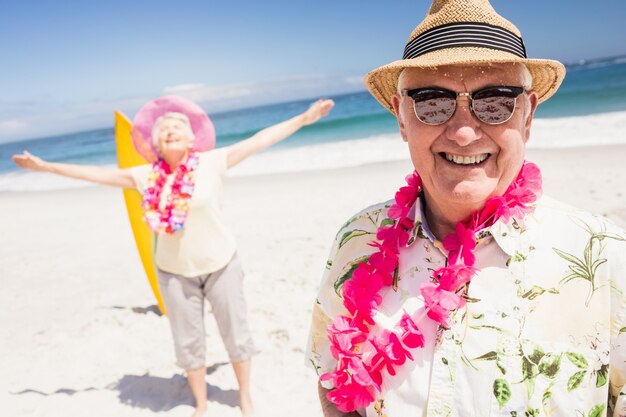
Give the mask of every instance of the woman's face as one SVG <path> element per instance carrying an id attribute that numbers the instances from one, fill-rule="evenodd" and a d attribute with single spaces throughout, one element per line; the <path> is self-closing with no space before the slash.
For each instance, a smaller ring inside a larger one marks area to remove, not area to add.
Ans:
<path id="1" fill-rule="evenodd" d="M 187 126 L 183 121 L 173 118 L 165 118 L 160 124 L 158 131 L 158 136 L 157 147 L 160 154 L 166 158 L 172 158 L 181 157 L 185 155 L 191 147 L 192 143 L 189 136 L 189 131 Z"/>

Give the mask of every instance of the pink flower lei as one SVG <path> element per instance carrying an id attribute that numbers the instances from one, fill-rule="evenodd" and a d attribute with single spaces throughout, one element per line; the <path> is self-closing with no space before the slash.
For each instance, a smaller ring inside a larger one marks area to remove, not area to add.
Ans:
<path id="1" fill-rule="evenodd" d="M 368 406 L 380 395 L 384 373 L 395 375 L 395 367 L 403 365 L 407 360 L 414 360 L 410 350 L 424 346 L 424 337 L 417 324 L 425 315 L 445 328 L 449 327 L 448 320 L 451 312 L 465 305 L 464 291 L 466 286 L 479 270 L 474 267 L 477 232 L 492 225 L 499 220 L 507 222 L 512 218 L 520 220 L 535 209 L 533 205 L 541 193 L 541 174 L 537 166 L 525 161 L 519 174 L 503 195 L 489 198 L 482 210 L 472 214 L 467 220 L 458 223 L 455 231 L 444 238 L 442 244 L 448 252 L 448 265 L 432 272 L 432 281 L 423 283 L 420 289 L 426 309 L 416 320 L 405 312 L 393 330 L 385 330 L 377 338 L 371 334 L 375 313 L 382 300 L 381 290 L 398 282 L 399 248 L 407 245 L 414 220 L 408 216 L 419 195 L 422 185 L 420 176 L 415 172 L 406 177 L 407 185 L 399 189 L 395 196 L 395 203 L 389 208 L 388 215 L 395 223 L 379 227 L 376 236 L 377 240 L 369 244 L 379 249 L 367 259 L 359 264 L 351 279 L 345 282 L 342 288 L 343 303 L 349 314 L 337 317 L 328 327 L 331 354 L 338 362 L 334 372 L 325 373 L 320 377 L 321 381 L 332 380 L 335 388 L 327 394 L 327 398 L 341 411 L 348 412 Z"/>
<path id="2" fill-rule="evenodd" d="M 188 155 L 186 160 L 176 168 L 173 183 L 164 208 L 160 210 L 161 195 L 168 175 L 172 173 L 170 166 L 161 158 L 153 164 L 148 179 L 148 185 L 143 193 L 142 206 L 144 210 L 144 219 L 152 231 L 158 234 L 163 233 L 172 234 L 181 229 L 184 225 L 189 208 L 189 200 L 193 194 L 195 185 L 195 171 L 198 165 L 199 158 L 197 152 L 193 152 Z"/>

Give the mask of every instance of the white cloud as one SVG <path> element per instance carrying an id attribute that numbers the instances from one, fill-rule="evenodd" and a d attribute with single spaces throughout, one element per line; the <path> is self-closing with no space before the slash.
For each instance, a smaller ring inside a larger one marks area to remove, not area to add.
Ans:
<path id="1" fill-rule="evenodd" d="M 85 102 L 75 102 L 57 101 L 52 98 L 21 106 L 17 103 L 0 102 L 0 119 L 5 118 L 0 124 L 0 142 L 4 142 L 63 134 L 113 126 L 113 112 L 119 110 L 132 118 L 142 105 L 157 97 L 143 96 L 129 96 L 114 99 L 96 100 Z M 211 86 L 201 83 L 187 83 L 164 87 L 161 93 L 180 95 L 196 102 L 209 113 L 267 104 L 328 96 L 352 92 L 363 89 L 362 76 L 330 76 L 314 74 L 306 74 L 286 78 L 264 81 Z"/>
<path id="2" fill-rule="evenodd" d="M 178 94 L 191 91 L 197 90 L 205 87 L 205 85 L 201 83 L 193 84 L 189 83 L 191 84 L 184 84 L 168 87 L 166 87 L 162 90 L 167 94 Z"/>
<path id="3" fill-rule="evenodd" d="M 119 110 L 131 116 L 145 103 L 153 97 L 126 97 L 118 99 L 96 100 L 85 103 L 78 102 L 74 103 L 47 101 L 41 101 L 36 109 L 24 110 L 20 119 L 10 120 L 0 122 L 0 143 L 5 142 L 43 137 L 108 127 L 112 127 L 114 122 L 114 111 Z M 0 110 L 0 118 L 4 112 Z"/>
<path id="4" fill-rule="evenodd" d="M 364 84 L 364 77 L 363 75 L 359 75 L 357 76 L 349 76 L 344 78 L 344 81 L 349 84 L 363 86 Z"/>
<path id="5" fill-rule="evenodd" d="M 173 86 L 163 88 L 163 94 L 173 94 L 181 96 L 197 102 L 203 102 L 244 97 L 248 96 L 252 94 L 252 90 L 249 89 L 242 85 L 207 86 L 204 84 L 199 83 L 197 84 L 184 84 Z"/>
<path id="6" fill-rule="evenodd" d="M 215 86 L 208 86 L 200 83 L 192 84 L 184 84 L 168 87 L 162 91 L 166 94 L 177 94 L 197 102 L 209 112 L 223 111 L 245 107 L 304 99 L 309 98 L 321 97 L 363 90 L 362 75 L 338 77 L 314 74 L 301 75 L 272 80 Z"/>
<path id="7" fill-rule="evenodd" d="M 0 121 L 0 132 L 18 133 L 22 131 L 28 127 L 26 123 L 20 120 L 6 120 L 4 121 Z"/>

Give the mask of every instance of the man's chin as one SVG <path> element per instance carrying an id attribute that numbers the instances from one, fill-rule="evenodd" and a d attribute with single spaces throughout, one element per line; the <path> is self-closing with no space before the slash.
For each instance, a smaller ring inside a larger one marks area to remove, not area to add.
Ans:
<path id="1" fill-rule="evenodd" d="M 483 181 L 465 181 L 460 183 L 459 183 L 449 189 L 448 198 L 450 202 L 457 204 L 466 204 L 474 208 L 477 204 L 482 206 L 489 197 L 494 194 L 494 188 L 492 184 L 487 184 Z"/>

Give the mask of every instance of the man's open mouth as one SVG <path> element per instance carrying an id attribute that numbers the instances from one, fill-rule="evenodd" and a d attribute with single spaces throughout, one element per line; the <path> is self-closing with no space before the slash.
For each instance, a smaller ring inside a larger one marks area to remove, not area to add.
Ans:
<path id="1" fill-rule="evenodd" d="M 468 156 L 451 154 L 451 153 L 442 152 L 438 154 L 448 161 L 455 164 L 460 165 L 478 165 L 482 163 L 489 158 L 491 154 L 487 153 L 474 155 L 466 155 Z"/>

